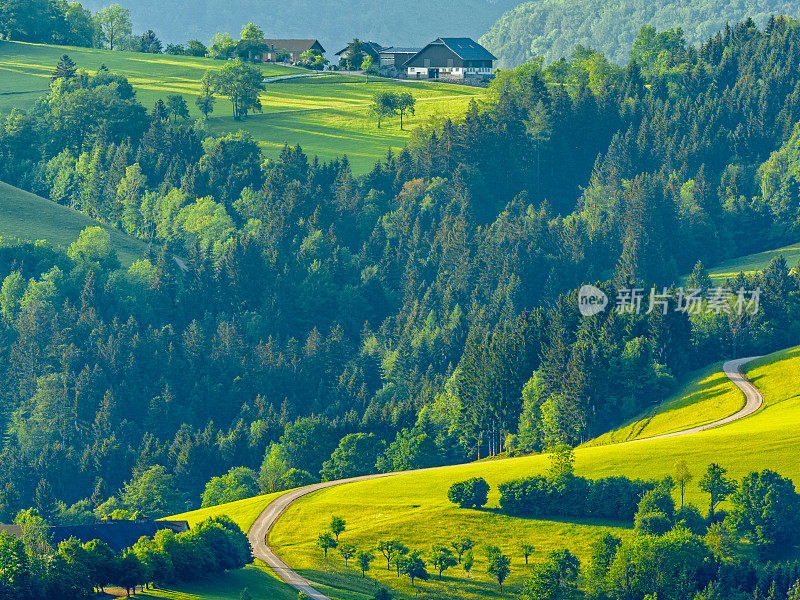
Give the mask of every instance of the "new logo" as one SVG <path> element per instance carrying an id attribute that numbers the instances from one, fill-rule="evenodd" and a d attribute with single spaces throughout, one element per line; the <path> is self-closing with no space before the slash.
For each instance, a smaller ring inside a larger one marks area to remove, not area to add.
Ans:
<path id="1" fill-rule="evenodd" d="M 609 303 L 608 297 L 602 290 L 590 285 L 585 285 L 578 291 L 578 307 L 581 314 L 586 317 L 593 316 L 605 310 Z"/>

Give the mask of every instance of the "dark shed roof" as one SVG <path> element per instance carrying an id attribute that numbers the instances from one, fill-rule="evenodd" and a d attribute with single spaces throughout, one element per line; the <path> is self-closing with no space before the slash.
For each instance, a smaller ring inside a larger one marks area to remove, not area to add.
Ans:
<path id="1" fill-rule="evenodd" d="M 277 50 L 285 50 L 290 53 L 301 53 L 315 47 L 324 53 L 324 49 L 317 39 L 263 39 L 263 43 Z"/>
<path id="2" fill-rule="evenodd" d="M 369 41 L 363 42 L 362 40 L 361 44 L 364 51 L 374 56 L 378 56 L 385 47 L 375 42 Z M 336 56 L 340 56 L 349 52 L 349 45 L 336 53 Z"/>
<path id="3" fill-rule="evenodd" d="M 56 546 L 61 542 L 75 536 L 82 544 L 95 539 L 103 541 L 116 551 L 121 551 L 134 545 L 143 536 L 152 537 L 159 531 L 165 529 L 171 529 L 177 533 L 189 530 L 188 521 L 140 521 L 118 520 L 106 520 L 87 525 L 67 526 L 54 526 L 48 528 L 52 542 Z M 16 537 L 21 537 L 20 528 L 13 525 L 0 525 L 0 530 L 5 530 Z"/>

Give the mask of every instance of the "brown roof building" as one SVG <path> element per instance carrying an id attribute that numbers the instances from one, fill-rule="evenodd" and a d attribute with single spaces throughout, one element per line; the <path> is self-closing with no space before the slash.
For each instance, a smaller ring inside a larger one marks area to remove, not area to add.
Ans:
<path id="1" fill-rule="evenodd" d="M 309 50 L 315 50 L 322 54 L 326 53 L 324 48 L 317 39 L 265 39 L 261 41 L 267 48 L 262 54 L 261 58 L 263 62 L 275 62 L 280 51 L 286 51 L 290 57 L 290 62 L 295 63 L 299 61 L 302 54 Z"/>

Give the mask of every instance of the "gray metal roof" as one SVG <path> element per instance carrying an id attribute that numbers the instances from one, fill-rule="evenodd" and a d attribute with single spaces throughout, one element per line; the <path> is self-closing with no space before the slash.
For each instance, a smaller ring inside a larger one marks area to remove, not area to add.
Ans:
<path id="1" fill-rule="evenodd" d="M 459 56 L 463 60 L 499 60 L 480 44 L 470 38 L 439 38 L 433 43 L 441 42 Z"/>

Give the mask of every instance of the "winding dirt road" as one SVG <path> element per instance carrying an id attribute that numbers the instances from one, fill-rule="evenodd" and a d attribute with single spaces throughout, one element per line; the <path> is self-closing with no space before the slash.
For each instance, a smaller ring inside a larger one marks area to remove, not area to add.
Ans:
<path id="1" fill-rule="evenodd" d="M 283 513 L 299 498 L 323 489 L 344 484 L 393 476 L 416 471 L 407 471 L 395 473 L 378 474 L 317 484 L 298 489 L 287 493 L 278 498 L 268 505 L 255 522 L 248 533 L 254 556 L 264 561 L 283 581 L 313 600 L 332 600 L 314 588 L 314 584 L 297 573 L 279 558 L 267 542 L 269 533 Z M 764 401 L 763 394 L 745 377 L 742 367 L 760 357 L 751 357 L 729 361 L 723 364 L 723 370 L 727 377 L 745 394 L 746 400 L 745 406 L 738 412 L 726 418 L 707 424 L 676 432 L 622 443 L 633 443 L 641 441 L 673 437 L 695 433 L 722 426 L 749 416 L 756 412 L 763 406 Z"/>
<path id="2" fill-rule="evenodd" d="M 747 417 L 758 411 L 764 405 L 764 399 L 761 393 L 747 378 L 743 372 L 743 367 L 747 364 L 762 357 L 749 357 L 728 361 L 723 364 L 723 370 L 725 374 L 744 394 L 746 399 L 745 406 L 734 414 L 722 419 L 703 425 L 676 432 L 645 438 L 638 439 L 622 443 L 632 443 L 650 440 L 675 437 L 713 429 Z"/>

